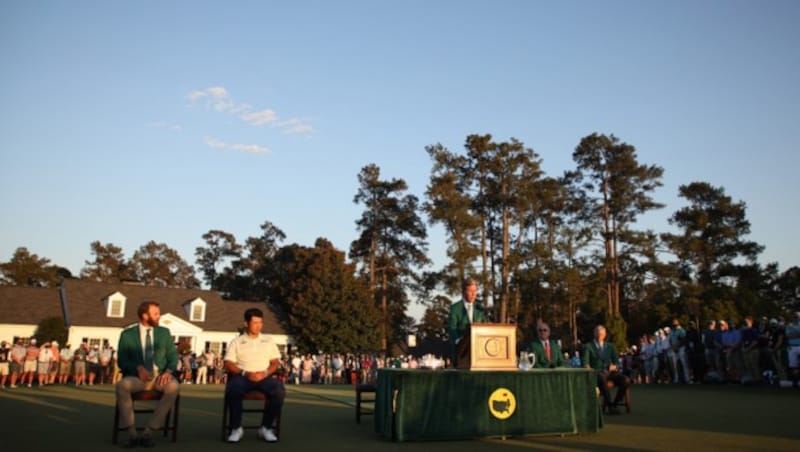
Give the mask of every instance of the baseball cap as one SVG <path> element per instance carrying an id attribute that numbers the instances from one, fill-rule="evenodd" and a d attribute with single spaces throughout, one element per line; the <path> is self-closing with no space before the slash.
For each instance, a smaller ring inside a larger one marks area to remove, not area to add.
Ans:
<path id="1" fill-rule="evenodd" d="M 33 344 L 37 343 L 37 340 L 34 338 L 33 337 L 30 341 L 31 344 Z"/>

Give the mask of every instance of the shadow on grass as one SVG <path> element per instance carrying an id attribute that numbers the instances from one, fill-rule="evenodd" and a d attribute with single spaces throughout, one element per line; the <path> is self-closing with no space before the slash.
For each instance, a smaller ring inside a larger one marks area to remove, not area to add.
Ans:
<path id="1" fill-rule="evenodd" d="M 800 432 L 796 427 L 796 419 L 800 418 L 800 392 L 765 388 L 686 386 L 637 386 L 633 388 L 633 411 L 632 415 L 606 416 L 606 428 L 596 434 L 561 437 L 522 437 L 518 438 L 398 443 L 389 442 L 375 433 L 371 416 L 362 419 L 361 425 L 355 423 L 354 406 L 355 390 L 350 386 L 293 386 L 289 385 L 284 409 L 281 441 L 276 447 L 286 450 L 361 450 L 488 451 L 503 448 L 545 450 L 671 450 L 684 448 L 688 450 L 727 448 L 733 445 L 738 449 L 800 450 Z M 114 398 L 113 386 L 105 385 L 92 387 L 50 386 L 43 388 L 19 388 L 0 391 L 0 434 L 4 439 L 4 450 L 54 450 L 65 448 L 83 451 L 117 450 L 111 444 Z M 182 386 L 178 440 L 175 444 L 157 436 L 157 447 L 164 450 L 202 452 L 217 451 L 221 448 L 240 451 L 259 450 L 269 446 L 257 440 L 253 431 L 248 431 L 240 444 L 228 445 L 220 441 L 223 387 L 218 385 Z"/>

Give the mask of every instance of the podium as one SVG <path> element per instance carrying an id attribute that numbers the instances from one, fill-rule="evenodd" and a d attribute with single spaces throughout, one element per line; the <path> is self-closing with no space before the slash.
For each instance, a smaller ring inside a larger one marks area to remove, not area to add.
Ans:
<path id="1" fill-rule="evenodd" d="M 518 370 L 516 360 L 516 324 L 477 323 L 470 325 L 464 337 L 456 347 L 456 354 L 458 362 L 457 368 L 472 370 Z"/>

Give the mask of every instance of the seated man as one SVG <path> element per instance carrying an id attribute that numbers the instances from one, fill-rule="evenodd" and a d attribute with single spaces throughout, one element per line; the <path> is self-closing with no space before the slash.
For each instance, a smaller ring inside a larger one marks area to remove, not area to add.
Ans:
<path id="1" fill-rule="evenodd" d="M 619 414 L 615 406 L 615 404 L 621 402 L 627 389 L 627 381 L 625 377 L 622 373 L 617 371 L 619 358 L 613 344 L 605 341 L 607 333 L 604 326 L 599 325 L 594 328 L 594 340 L 584 346 L 583 357 L 584 367 L 594 369 L 597 373 L 597 385 L 603 397 L 604 405 L 610 414 Z M 617 388 L 614 404 L 610 402 L 610 395 L 607 386 L 607 380 L 611 380 Z"/>
<path id="2" fill-rule="evenodd" d="M 116 384 L 116 396 L 120 414 L 120 425 L 128 430 L 129 446 L 141 445 L 147 447 L 153 447 L 152 431 L 160 428 L 179 394 L 179 385 L 174 376 L 177 365 L 177 352 L 169 329 L 158 326 L 160 317 L 160 307 L 158 303 L 146 300 L 140 304 L 137 310 L 139 324 L 123 331 L 120 336 L 118 348 L 118 365 L 124 377 Z M 156 389 L 163 393 L 141 436 L 137 438 L 132 397 L 133 392 Z"/>
<path id="3" fill-rule="evenodd" d="M 558 342 L 549 338 L 550 334 L 550 330 L 548 324 L 540 321 L 537 325 L 538 340 L 533 341 L 530 346 L 530 351 L 535 355 L 534 368 L 547 368 L 564 367 L 563 355 Z"/>
<path id="4" fill-rule="evenodd" d="M 279 379 L 272 377 L 279 371 L 281 355 L 276 345 L 268 336 L 260 335 L 263 324 L 263 312 L 256 308 L 246 310 L 244 317 L 246 331 L 230 343 L 224 359 L 224 366 L 230 377 L 226 387 L 226 396 L 229 405 L 231 433 L 227 440 L 232 443 L 239 442 L 243 435 L 242 421 L 243 397 L 247 392 L 256 391 L 264 393 L 269 399 L 257 436 L 269 443 L 279 440 L 272 429 L 273 422 L 280 414 L 285 396 L 285 389 Z"/>

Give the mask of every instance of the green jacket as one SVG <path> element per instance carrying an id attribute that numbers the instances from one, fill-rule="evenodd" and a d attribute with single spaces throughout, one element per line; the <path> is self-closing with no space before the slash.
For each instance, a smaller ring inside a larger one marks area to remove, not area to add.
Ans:
<path id="1" fill-rule="evenodd" d="M 137 366 L 144 364 L 143 344 L 140 339 L 140 326 L 136 325 L 125 330 L 121 333 L 117 350 L 117 363 L 124 376 L 138 376 Z M 168 370 L 176 373 L 178 360 L 176 348 L 169 329 L 160 326 L 153 329 L 153 336 L 154 364 L 158 367 L 160 374 Z"/>
<path id="2" fill-rule="evenodd" d="M 541 340 L 537 338 L 530 344 L 529 351 L 535 355 L 535 359 L 534 368 L 543 368 L 562 367 L 564 366 L 563 355 L 557 341 L 549 339 L 551 355 L 551 359 L 548 359 L 545 352 L 545 348 Z"/>
<path id="3" fill-rule="evenodd" d="M 619 358 L 614 346 L 611 342 L 608 341 L 604 342 L 602 352 L 598 347 L 595 341 L 593 341 L 584 345 L 582 357 L 583 365 L 599 371 L 607 371 L 612 363 L 613 364 L 619 367 Z"/>
<path id="4" fill-rule="evenodd" d="M 455 344 L 457 340 L 463 337 L 470 323 L 468 317 L 464 301 L 462 300 L 450 306 L 448 318 L 448 332 L 451 343 Z M 488 319 L 485 312 L 480 304 L 475 301 L 473 308 L 473 323 L 487 323 Z"/>

